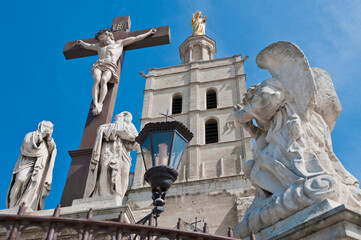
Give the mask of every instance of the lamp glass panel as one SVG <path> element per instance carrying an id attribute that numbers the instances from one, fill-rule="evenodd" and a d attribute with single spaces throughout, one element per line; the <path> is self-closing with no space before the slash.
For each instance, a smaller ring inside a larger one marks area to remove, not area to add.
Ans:
<path id="1" fill-rule="evenodd" d="M 170 166 L 171 166 L 177 170 L 178 168 L 187 143 L 178 133 L 179 132 L 175 132 L 174 142 L 173 143 L 173 147 L 171 155 L 171 162 Z"/>
<path id="2" fill-rule="evenodd" d="M 167 165 L 168 165 L 169 154 L 172 142 L 173 135 L 173 131 L 169 131 L 165 132 L 153 132 L 152 135 L 153 155 L 155 161 L 155 165 L 152 166 Z"/>
<path id="3" fill-rule="evenodd" d="M 152 167 L 152 156 L 151 147 L 150 134 L 141 146 L 141 148 L 143 156 L 145 166 L 146 170 L 147 170 Z"/>

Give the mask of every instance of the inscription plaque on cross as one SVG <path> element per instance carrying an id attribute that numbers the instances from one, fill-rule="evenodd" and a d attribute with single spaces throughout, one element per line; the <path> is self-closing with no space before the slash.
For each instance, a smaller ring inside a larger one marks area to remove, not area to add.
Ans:
<path id="1" fill-rule="evenodd" d="M 93 115 L 92 109 L 94 104 L 92 100 L 79 149 L 69 151 L 72 161 L 65 186 L 63 192 L 61 203 L 62 206 L 69 206 L 74 199 L 79 199 L 83 197 L 92 151 L 95 141 L 98 127 L 103 124 L 111 122 L 115 104 L 116 96 L 118 89 L 118 83 L 112 83 L 108 82 L 107 86 L 108 90 L 103 103 L 102 110 L 98 115 Z M 138 41 L 125 46 L 124 47 L 122 54 L 117 62 L 117 74 L 120 78 L 121 72 L 122 64 L 126 50 L 136 49 L 167 44 L 170 44 L 170 31 L 169 26 L 155 27 L 156 33 Z M 141 30 L 130 32 L 130 16 L 114 17 L 111 30 L 114 36 L 115 41 L 139 36 L 150 31 L 151 29 Z M 96 55 L 98 54 L 96 50 L 87 49 L 79 45 L 79 41 L 66 42 L 63 52 L 64 55 L 67 60 L 72 59 Z M 83 42 L 89 44 L 96 44 L 98 39 L 92 38 L 82 40 Z"/>

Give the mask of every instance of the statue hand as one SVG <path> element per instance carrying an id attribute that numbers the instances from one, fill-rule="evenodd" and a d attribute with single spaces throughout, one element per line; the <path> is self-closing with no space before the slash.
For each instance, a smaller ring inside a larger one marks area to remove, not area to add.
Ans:
<path id="1" fill-rule="evenodd" d="M 81 46 L 83 45 L 83 41 L 82 40 L 78 40 L 76 43 L 76 45 Z"/>
<path id="2" fill-rule="evenodd" d="M 150 30 L 151 35 L 152 34 L 154 34 L 158 31 L 154 28 Z"/>

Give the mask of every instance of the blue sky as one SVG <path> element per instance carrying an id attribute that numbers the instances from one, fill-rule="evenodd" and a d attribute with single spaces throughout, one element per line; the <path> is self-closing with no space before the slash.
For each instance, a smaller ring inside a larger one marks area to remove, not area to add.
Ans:
<path id="1" fill-rule="evenodd" d="M 3 2 L 0 11 L 2 27 L 0 42 L 1 50 L 1 115 L 0 122 L 1 128 L 0 156 L 2 161 L 0 195 L 0 209 L 5 208 L 6 193 L 10 182 L 12 170 L 20 153 L 20 147 L 25 134 L 36 129 L 38 122 L 42 120 L 50 120 L 55 124 L 53 136 L 57 144 L 58 154 L 54 169 L 52 191 L 46 201 L 46 208 L 53 208 L 59 203 L 71 161 L 67 151 L 78 149 L 91 100 L 92 77 L 89 70 L 97 57 L 91 57 L 66 61 L 62 53 L 65 42 L 93 37 L 96 31 L 105 27 L 110 27 L 113 17 L 131 15 L 132 31 L 160 26 L 170 25 L 171 33 L 171 44 L 157 47 L 128 51 L 125 57 L 114 114 L 126 110 L 132 112 L 135 125 L 139 129 L 145 80 L 137 73 L 141 71 L 148 73 L 147 69 L 181 64 L 178 47 L 191 33 L 190 21 L 192 12 L 200 10 L 207 16 L 206 34 L 217 42 L 217 58 L 226 57 L 241 53 L 244 57 L 250 55 L 244 67 L 247 75 L 247 87 L 269 78 L 268 71 L 256 68 L 255 59 L 258 52 L 271 43 L 282 40 L 294 42 L 302 49 L 308 58 L 311 66 L 325 69 L 331 76 L 343 108 L 332 134 L 334 151 L 346 168 L 359 179 L 361 179 L 361 115 L 360 109 L 361 43 L 361 2 L 356 0 L 352 1 L 309 0 L 299 1 L 236 0 L 220 1 L 98 1 L 29 1 L 21 0 Z"/>

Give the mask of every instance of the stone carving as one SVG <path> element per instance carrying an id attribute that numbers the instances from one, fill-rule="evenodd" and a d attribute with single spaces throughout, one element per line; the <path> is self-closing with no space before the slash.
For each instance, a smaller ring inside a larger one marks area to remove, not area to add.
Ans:
<path id="1" fill-rule="evenodd" d="M 135 141 L 135 137 L 139 134 L 132 122 L 132 115 L 128 112 L 123 112 L 115 116 L 115 122 L 101 125 L 98 129 L 97 136 L 93 150 L 87 180 L 84 196 L 84 198 L 87 198 L 95 196 L 102 196 L 117 195 L 123 198 L 128 186 L 129 173 L 131 162 L 130 151 L 134 150 L 139 146 Z"/>
<path id="2" fill-rule="evenodd" d="M 129 29 L 128 23 L 126 22 L 119 22 L 115 24 L 114 24 L 111 29 L 112 32 L 115 32 L 120 30 Z"/>
<path id="3" fill-rule="evenodd" d="M 16 207 L 20 206 L 24 201 L 27 208 L 30 208 L 35 211 L 37 210 L 44 209 L 44 199 L 49 195 L 52 182 L 52 173 L 57 151 L 55 143 L 52 137 L 53 129 L 53 124 L 48 121 L 43 121 L 39 123 L 36 131 L 26 134 L 21 147 L 21 153 L 15 166 L 7 196 L 7 208 Z"/>
<path id="4" fill-rule="evenodd" d="M 94 64 L 91 70 L 92 75 L 94 80 L 92 91 L 93 102 L 94 106 L 92 111 L 94 115 L 98 115 L 102 110 L 104 100 L 108 91 L 107 84 L 109 82 L 114 83 L 118 83 L 119 79 L 117 62 L 123 52 L 123 48 L 128 45 L 141 40 L 152 34 L 156 33 L 156 29 L 152 29 L 148 32 L 144 34 L 139 35 L 135 37 L 131 37 L 115 41 L 113 33 L 108 29 L 103 29 L 96 34 L 95 39 L 99 42 L 95 44 L 86 43 L 81 40 L 78 41 L 78 45 L 82 46 L 87 49 L 93 50 L 98 52 L 98 60 Z"/>
<path id="5" fill-rule="evenodd" d="M 243 219 L 247 209 L 249 208 L 253 201 L 254 197 L 239 197 L 236 201 L 237 215 L 239 223 L 242 219 Z"/>
<path id="6" fill-rule="evenodd" d="M 192 16 L 192 20 L 191 24 L 192 28 L 192 35 L 205 35 L 205 24 L 207 16 L 206 15 L 203 19 L 201 11 L 197 11 L 195 15 L 193 13 Z"/>
<path id="7" fill-rule="evenodd" d="M 249 235 L 251 231 L 257 232 L 287 217 L 304 208 L 324 199 L 329 199 L 355 207 L 360 208 L 361 193 L 357 179 L 344 168 L 333 152 L 330 133 L 341 110 L 340 105 L 331 80 L 326 72 L 317 68 L 310 68 L 308 61 L 301 50 L 295 45 L 289 42 L 276 42 L 261 51 L 258 55 L 256 60 L 259 67 L 268 70 L 273 77 L 249 88 L 245 94 L 243 105 L 236 105 L 237 119 L 240 123 L 255 139 L 253 150 L 254 159 L 246 161 L 244 168 L 245 175 L 249 178 L 256 189 L 256 195 L 252 204 L 248 209 L 242 222 L 238 224 L 237 229 L 239 236 L 243 238 Z M 253 125 L 253 120 L 257 121 L 257 126 Z"/>

